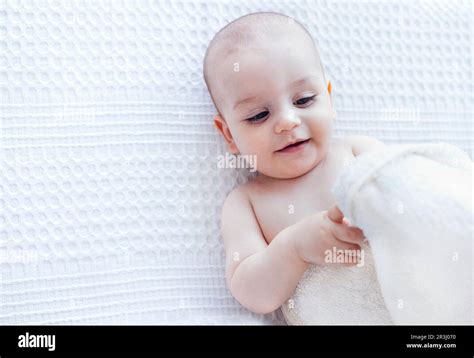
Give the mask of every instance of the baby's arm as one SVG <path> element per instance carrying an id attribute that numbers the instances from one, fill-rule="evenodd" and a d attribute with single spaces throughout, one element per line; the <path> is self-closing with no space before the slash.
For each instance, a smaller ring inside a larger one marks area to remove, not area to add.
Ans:
<path id="1" fill-rule="evenodd" d="M 326 212 L 320 212 L 284 229 L 274 237 L 270 244 L 266 243 L 254 214 L 250 201 L 244 190 L 237 188 L 227 198 L 223 208 L 222 217 L 222 231 L 226 253 L 226 275 L 227 283 L 234 297 L 244 306 L 253 312 L 265 314 L 276 310 L 290 297 L 299 281 L 310 263 L 324 263 L 324 250 L 331 248 L 356 250 L 363 237 L 360 229 L 348 227 L 342 223 L 342 212 L 331 210 L 333 214 Z"/>
<path id="2" fill-rule="evenodd" d="M 294 234 L 302 234 L 297 232 L 302 227 L 290 227 L 278 234 L 272 241 L 270 245 L 266 243 L 254 214 L 249 198 L 240 187 L 229 194 L 224 205 L 222 215 L 222 231 L 226 253 L 226 275 L 227 283 L 234 297 L 244 306 L 253 312 L 265 314 L 278 309 L 281 305 L 292 293 L 302 275 L 309 265 L 298 256 L 291 238 Z"/>

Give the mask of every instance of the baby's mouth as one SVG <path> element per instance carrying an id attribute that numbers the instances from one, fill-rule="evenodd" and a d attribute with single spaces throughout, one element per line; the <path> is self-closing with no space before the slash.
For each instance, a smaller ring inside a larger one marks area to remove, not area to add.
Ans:
<path id="1" fill-rule="evenodd" d="M 276 151 L 277 152 L 292 152 L 297 151 L 305 146 L 310 139 L 311 138 L 309 138 L 305 140 L 301 140 L 287 146 L 281 149 Z"/>

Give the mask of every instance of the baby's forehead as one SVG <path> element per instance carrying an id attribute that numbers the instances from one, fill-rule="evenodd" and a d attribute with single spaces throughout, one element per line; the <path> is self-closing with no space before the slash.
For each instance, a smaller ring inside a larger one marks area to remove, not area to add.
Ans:
<path id="1" fill-rule="evenodd" d="M 223 72 L 247 72 L 256 71 L 269 67 L 276 62 L 281 63 L 282 58 L 290 59 L 288 66 L 293 66 L 320 67 L 319 60 L 319 52 L 307 38 L 299 34 L 298 37 L 291 36 L 279 37 L 262 41 L 256 41 L 242 45 L 226 44 L 221 48 L 218 55 L 214 56 L 213 62 L 211 69 L 217 73 L 222 78 Z M 288 65 L 284 65 L 277 70 L 280 71 L 285 71 Z M 307 61 L 314 58 L 317 61 Z"/>
<path id="2" fill-rule="evenodd" d="M 228 39 L 223 39 L 220 43 L 216 44 L 216 48 L 214 53 L 208 64 L 210 73 L 216 73 L 221 76 L 221 71 L 232 71 L 239 72 L 239 67 L 245 66 L 246 71 L 254 70 L 258 70 L 263 67 L 269 62 L 275 59 L 275 56 L 281 56 L 291 52 L 295 53 L 300 53 L 303 55 L 304 50 L 316 51 L 317 55 L 317 50 L 306 34 L 299 32 L 293 34 L 289 33 L 281 34 L 270 34 L 266 37 L 254 38 L 244 43 L 242 42 L 229 41 Z"/>
<path id="3" fill-rule="evenodd" d="M 224 78 L 230 71 L 239 70 L 240 62 L 244 62 L 244 54 L 249 63 L 253 62 L 251 57 L 256 55 L 265 56 L 266 51 L 270 50 L 267 61 L 273 61 L 271 52 L 284 44 L 291 52 L 299 54 L 302 46 L 311 51 L 315 51 L 311 55 L 316 54 L 317 62 L 319 62 L 319 54 L 316 46 L 310 34 L 300 23 L 285 15 L 272 13 L 257 13 L 244 16 L 230 23 L 220 30 L 212 40 L 206 52 L 204 60 L 204 78 L 212 98 L 215 100 L 219 91 L 222 95 Z M 257 71 L 259 65 L 255 64 Z"/>

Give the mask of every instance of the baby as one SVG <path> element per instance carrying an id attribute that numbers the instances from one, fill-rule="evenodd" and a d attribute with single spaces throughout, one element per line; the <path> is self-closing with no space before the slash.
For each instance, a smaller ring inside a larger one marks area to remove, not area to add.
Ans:
<path id="1" fill-rule="evenodd" d="M 204 78 L 217 111 L 214 122 L 227 143 L 230 151 L 235 154 L 255 156 L 258 174 L 254 179 L 232 191 L 226 199 L 222 213 L 222 232 L 226 253 L 226 279 L 232 294 L 244 306 L 255 313 L 269 313 L 277 309 L 290 298 L 303 274 L 311 264 L 324 265 L 326 251 L 341 250 L 355 253 L 364 238 L 361 230 L 350 225 L 336 205 L 331 192 L 332 185 L 345 164 L 362 153 L 379 148 L 384 145 L 372 137 L 352 136 L 332 141 L 331 133 L 336 114 L 331 101 L 331 84 L 326 79 L 317 48 L 311 36 L 305 28 L 292 18 L 281 14 L 264 12 L 246 15 L 230 23 L 218 32 L 209 45 L 204 60 Z M 343 265 L 353 265 L 357 260 L 347 260 Z"/>

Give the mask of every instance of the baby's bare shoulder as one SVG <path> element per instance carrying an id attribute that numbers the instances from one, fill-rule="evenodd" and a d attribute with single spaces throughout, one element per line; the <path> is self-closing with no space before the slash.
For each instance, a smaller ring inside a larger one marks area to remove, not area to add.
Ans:
<path id="1" fill-rule="evenodd" d="M 365 152 L 368 152 L 380 149 L 385 145 L 376 138 L 364 135 L 351 135 L 343 138 L 343 140 L 346 144 L 346 145 L 350 147 L 354 155 L 357 156 Z"/>
<path id="2" fill-rule="evenodd" d="M 351 146 L 351 140 L 350 136 L 344 136 L 346 137 L 335 138 L 332 140 L 331 145 L 332 148 L 330 149 L 339 149 L 343 148 L 346 149 L 346 148 Z"/>
<path id="3" fill-rule="evenodd" d="M 347 139 L 347 137 L 342 137 L 338 138 L 332 138 L 330 146 L 328 149 L 326 161 L 329 162 L 337 162 L 347 157 L 348 154 L 352 155 L 352 146 L 350 140 Z"/>
<path id="4" fill-rule="evenodd" d="M 225 248 L 228 255 L 237 251 L 242 259 L 266 247 L 266 242 L 263 236 L 259 225 L 254 213 L 248 194 L 247 185 L 240 185 L 231 191 L 226 198 L 222 211 L 221 229 Z M 229 262 L 229 267 L 233 268 L 228 272 L 233 272 L 236 262 Z"/>
<path id="5" fill-rule="evenodd" d="M 269 189 L 264 186 L 266 185 L 262 183 L 256 178 L 251 178 L 246 182 L 236 187 L 228 194 L 224 204 L 223 213 L 229 216 L 234 216 L 236 212 L 240 213 L 245 212 L 243 215 L 247 216 L 249 218 L 251 216 L 255 217 L 254 203 L 261 197 L 260 193 Z"/>
<path id="6" fill-rule="evenodd" d="M 248 196 L 248 189 L 246 188 L 246 184 L 242 184 L 232 189 L 228 194 L 224 203 L 224 205 L 228 204 L 229 202 L 245 200 Z"/>
<path id="7" fill-rule="evenodd" d="M 225 200 L 223 208 L 223 214 L 226 213 L 232 215 L 235 210 L 239 210 L 240 211 L 244 210 L 252 212 L 251 207 L 250 189 L 251 183 L 247 182 L 236 187 L 230 191 Z"/>

